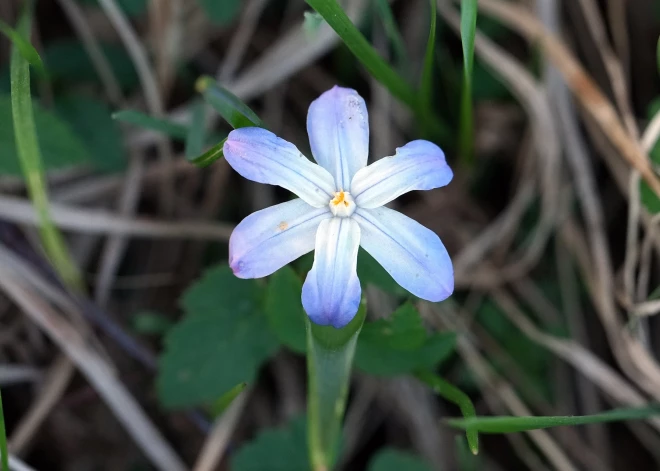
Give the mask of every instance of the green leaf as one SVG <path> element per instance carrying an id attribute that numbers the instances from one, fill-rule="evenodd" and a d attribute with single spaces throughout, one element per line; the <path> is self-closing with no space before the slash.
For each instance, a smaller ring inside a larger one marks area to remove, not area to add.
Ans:
<path id="1" fill-rule="evenodd" d="M 474 406 L 469 397 L 459 389 L 435 374 L 425 371 L 419 371 L 415 374 L 417 378 L 432 388 L 433 392 L 439 395 L 449 401 L 455 404 L 460 408 L 461 412 L 466 419 L 472 419 L 476 417 L 476 411 Z M 478 431 L 473 427 L 466 427 L 466 435 L 469 448 L 475 456 L 478 452 L 479 443 L 478 436 Z"/>
<path id="2" fill-rule="evenodd" d="M 132 329 L 139 334 L 146 335 L 163 335 L 173 327 L 173 322 L 160 313 L 149 311 L 143 311 L 145 312 L 140 312 L 134 315 L 132 319 Z"/>
<path id="3" fill-rule="evenodd" d="M 247 383 L 240 383 L 237 385 L 215 401 L 211 408 L 211 412 L 214 417 L 220 416 L 239 395 L 244 391 L 247 386 Z"/>
<path id="4" fill-rule="evenodd" d="M 50 261 L 66 284 L 75 289 L 83 289 L 82 281 L 76 265 L 70 255 L 63 237 L 51 219 L 43 161 L 40 150 L 40 143 L 37 138 L 37 128 L 30 87 L 30 69 L 27 61 L 14 45 L 11 52 L 10 69 L 11 93 L 11 112 L 7 120 L 0 122 L 14 124 L 0 126 L 0 128 L 12 128 L 15 140 L 15 150 L 27 184 L 28 194 L 38 214 L 40 236 L 46 253 Z M 16 29 L 19 34 L 27 38 L 31 30 L 31 19 L 33 12 L 33 2 L 26 1 Z M 3 156 L 2 161 L 11 160 Z"/>
<path id="5" fill-rule="evenodd" d="M 77 95 L 70 95 L 57 98 L 55 105 L 57 113 L 69 123 L 86 146 L 92 165 L 99 170 L 111 172 L 119 171 L 125 168 L 127 161 L 121 132 L 116 122 L 112 119 L 110 110 L 106 104 L 93 98 Z"/>
<path id="6" fill-rule="evenodd" d="M 202 94 L 205 100 L 229 123 L 232 128 L 236 129 L 244 127 L 266 127 L 259 117 L 244 103 L 237 97 L 220 85 L 211 77 L 204 76 L 199 78 L 196 84 L 197 91 Z"/>
<path id="7" fill-rule="evenodd" d="M 2 397 L 0 392 L 0 455 L 2 466 L 2 471 L 10 471 L 8 459 L 9 459 L 5 422 L 3 406 Z"/>
<path id="8" fill-rule="evenodd" d="M 229 267 L 224 264 L 209 271 L 183 295 L 182 304 L 185 314 L 184 319 L 169 332 L 165 340 L 165 352 L 161 359 L 161 368 L 158 380 L 158 389 L 162 402 L 168 407 L 184 407 L 213 402 L 240 383 L 250 383 L 255 380 L 259 368 L 277 349 L 278 343 L 268 328 L 260 308 L 264 290 L 253 280 L 242 280 L 234 276 Z"/>
<path id="9" fill-rule="evenodd" d="M 302 306 L 301 299 L 302 281 L 290 266 L 285 266 L 276 272 L 270 277 L 266 293 L 265 311 L 270 327 L 281 343 L 297 353 L 306 353 L 306 329 L 305 324 L 306 314 Z"/>
<path id="10" fill-rule="evenodd" d="M 410 294 L 397 283 L 381 265 L 367 252 L 360 247 L 358 257 L 357 274 L 364 288 L 367 284 L 371 284 L 386 292 L 398 296 L 405 296 Z"/>
<path id="11" fill-rule="evenodd" d="M 425 53 L 424 66 L 422 72 L 420 92 L 420 99 L 422 106 L 422 117 L 421 121 L 423 128 L 427 128 L 427 123 L 431 122 L 428 118 L 432 115 L 433 97 L 433 76 L 434 54 L 436 38 L 437 9 L 436 0 L 430 0 L 430 30 Z M 424 133 L 428 134 L 428 130 Z"/>
<path id="12" fill-rule="evenodd" d="M 386 448 L 376 454 L 369 464 L 368 471 L 432 471 L 430 465 L 425 462 L 420 458 L 410 453 L 390 448 Z"/>
<path id="13" fill-rule="evenodd" d="M 376 0 L 376 9 L 378 14 L 381 18 L 386 34 L 392 45 L 394 50 L 394 54 L 400 71 L 404 71 L 407 69 L 408 59 L 405 44 L 403 38 L 400 33 L 395 20 L 388 0 Z"/>
<path id="14" fill-rule="evenodd" d="M 39 149 L 41 149 L 41 163 L 45 171 L 67 168 L 76 165 L 88 163 L 91 158 L 84 144 L 69 125 L 55 114 L 40 107 L 37 103 L 32 103 L 33 113 Z M 14 135 L 11 100 L 9 96 L 0 94 L 0 123 L 4 123 L 0 127 L 0 174 L 7 174 L 17 176 L 22 175 L 18 152 Z"/>
<path id="15" fill-rule="evenodd" d="M 418 102 L 416 93 L 410 85 L 390 67 L 355 26 L 336 0 L 305 0 L 309 5 L 320 14 L 335 31 L 345 44 L 372 76 L 386 87 L 392 95 L 415 110 L 418 110 Z"/>
<path id="16" fill-rule="evenodd" d="M 310 471 L 307 455 L 307 430 L 305 418 L 301 417 L 292 421 L 285 426 L 280 428 L 263 431 L 251 442 L 242 446 L 232 458 L 230 467 L 232 471 Z"/>
<path id="17" fill-rule="evenodd" d="M 477 12 L 477 0 L 461 0 L 461 25 L 460 29 L 463 53 L 464 70 L 461 100 L 460 125 L 460 153 L 463 163 L 467 165 L 471 164 L 473 156 L 474 128 L 472 106 L 472 78 L 474 59 L 474 46 L 476 30 Z"/>
<path id="18" fill-rule="evenodd" d="M 206 14 L 210 21 L 218 25 L 228 25 L 236 18 L 240 10 L 241 0 L 197 0 L 199 4 Z"/>
<path id="19" fill-rule="evenodd" d="M 203 102 L 195 100 L 192 106 L 191 117 L 191 122 L 187 134 L 185 144 L 185 155 L 187 159 L 193 158 L 201 153 L 203 149 L 205 137 L 205 107 Z"/>
<path id="20" fill-rule="evenodd" d="M 226 138 L 221 141 L 213 146 L 202 154 L 192 158 L 187 158 L 188 161 L 198 167 L 203 168 L 208 166 L 217 160 L 223 157 L 223 148 L 225 143 L 227 139 Z"/>
<path id="21" fill-rule="evenodd" d="M 101 83 L 97 72 L 82 43 L 75 39 L 62 39 L 47 43 L 43 52 L 43 59 L 48 69 L 49 77 L 53 80 L 58 80 L 71 83 L 85 83 L 89 82 L 97 84 Z M 101 49 L 109 64 L 121 88 L 125 90 L 133 89 L 139 85 L 138 77 L 131 60 L 124 48 L 120 45 L 108 43 L 100 43 Z"/>
<path id="22" fill-rule="evenodd" d="M 116 0 L 119 7 L 121 9 L 130 17 L 135 17 L 143 15 L 146 11 L 147 7 L 147 0 Z M 77 0 L 83 3 L 90 5 L 99 6 L 98 0 Z"/>
<path id="23" fill-rule="evenodd" d="M 422 324 L 419 314 L 412 304 L 406 303 L 397 309 L 392 315 L 391 319 L 381 319 L 377 321 L 365 323 L 358 341 L 356 353 L 356 366 L 367 373 L 382 376 L 393 376 L 409 373 L 421 369 L 433 369 L 453 352 L 455 347 L 455 334 L 450 332 L 428 335 Z"/>
<path id="24" fill-rule="evenodd" d="M 141 112 L 133 110 L 122 110 L 112 114 L 113 119 L 154 131 L 164 134 L 174 139 L 184 141 L 188 136 L 188 127 L 165 119 L 155 118 Z"/>
<path id="25" fill-rule="evenodd" d="M 652 214 L 656 214 L 660 212 L 660 200 L 653 190 L 649 187 L 647 183 L 640 179 L 640 197 L 643 204 L 648 211 Z M 660 166 L 660 140 L 654 144 L 654 146 L 649 153 L 652 164 L 657 167 Z M 656 97 L 648 106 L 647 114 L 650 121 L 656 114 L 660 112 L 660 97 Z"/>
<path id="26" fill-rule="evenodd" d="M 660 414 L 660 404 L 647 407 L 623 409 L 617 409 L 599 414 L 584 416 L 577 416 L 515 417 L 511 416 L 489 417 L 478 417 L 466 419 L 447 419 L 446 421 L 450 426 L 462 429 L 473 428 L 480 432 L 492 434 L 499 433 L 512 433 L 549 428 L 559 426 L 570 426 L 631 420 L 640 420 Z"/>
<path id="27" fill-rule="evenodd" d="M 31 45 L 29 41 L 22 36 L 15 30 L 5 23 L 0 20 L 0 33 L 3 33 L 13 44 L 18 50 L 25 60 L 26 60 L 33 66 L 43 73 L 45 69 L 41 59 L 35 48 Z"/>

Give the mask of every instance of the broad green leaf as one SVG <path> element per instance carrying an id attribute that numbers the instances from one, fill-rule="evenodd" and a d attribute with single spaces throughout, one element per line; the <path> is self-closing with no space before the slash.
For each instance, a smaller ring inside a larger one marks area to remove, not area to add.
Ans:
<path id="1" fill-rule="evenodd" d="M 14 45 L 11 52 L 10 69 L 11 91 L 11 110 L 9 118 L 1 123 L 14 123 L 11 125 L 3 124 L 0 128 L 12 128 L 15 140 L 15 147 L 26 182 L 29 196 L 38 214 L 40 236 L 46 253 L 50 261 L 64 281 L 72 288 L 83 289 L 81 278 L 76 265 L 70 255 L 64 239 L 50 217 L 48 196 L 43 161 L 40 150 L 40 143 L 37 138 L 37 128 L 30 87 L 30 69 L 27 61 Z M 29 1 L 24 3 L 24 7 L 18 22 L 17 31 L 22 37 L 28 38 L 31 30 L 31 19 L 33 12 L 33 3 Z M 8 159 L 4 157 L 0 160 L 4 161 L 11 159 L 11 155 Z"/>
<path id="2" fill-rule="evenodd" d="M 192 104 L 191 118 L 191 122 L 188 128 L 185 144 L 185 156 L 189 159 L 199 155 L 203 149 L 205 137 L 205 107 L 203 102 L 197 100 Z"/>
<path id="3" fill-rule="evenodd" d="M 169 332 L 165 340 L 165 352 L 161 359 L 161 368 L 158 380 L 158 389 L 161 400 L 167 407 L 184 407 L 213 402 L 240 383 L 252 383 L 255 379 L 259 368 L 277 349 L 278 343 L 270 331 L 260 309 L 264 291 L 255 280 L 242 280 L 234 276 L 229 267 L 224 264 L 209 271 L 183 295 L 182 304 L 185 314 L 185 318 Z"/>
<path id="4" fill-rule="evenodd" d="M 290 266 L 285 266 L 270 276 L 266 293 L 265 311 L 270 327 L 281 343 L 297 353 L 306 353 L 306 343 L 305 320 L 306 316 L 301 301 L 302 281 Z"/>
<path id="5" fill-rule="evenodd" d="M 476 31 L 477 11 L 477 0 L 461 0 L 461 22 L 460 31 L 462 43 L 464 70 L 461 100 L 460 123 L 460 154 L 464 164 L 469 165 L 472 161 L 473 155 L 474 128 L 472 106 L 472 78 L 474 58 L 474 44 Z"/>
<path id="6" fill-rule="evenodd" d="M 43 52 L 43 59 L 46 65 L 50 79 L 71 83 L 83 83 L 87 82 L 100 83 L 98 75 L 82 43 L 75 39 L 62 39 L 47 43 Z M 101 43 L 101 49 L 109 63 L 121 88 L 125 90 L 133 89 L 140 84 L 131 60 L 124 48 L 120 45 L 108 43 Z"/>
<path id="7" fill-rule="evenodd" d="M 218 25 L 228 25 L 235 19 L 240 11 L 241 0 L 197 0 L 199 4 L 206 14 L 210 21 Z"/>
<path id="8" fill-rule="evenodd" d="M 305 418 L 301 417 L 292 421 L 283 427 L 260 432 L 253 441 L 239 448 L 231 460 L 231 471 L 310 471 L 307 453 L 307 430 Z"/>
<path id="9" fill-rule="evenodd" d="M 234 129 L 245 127 L 266 127 L 258 116 L 244 103 L 237 97 L 220 85 L 211 77 L 204 76 L 199 78 L 196 84 L 197 91 L 202 94 L 204 98 L 230 125 Z"/>
<path id="10" fill-rule="evenodd" d="M 389 319 L 381 319 L 367 323 L 364 327 L 361 335 L 361 339 L 370 343 L 376 343 L 384 347 L 399 350 L 417 350 L 423 346 L 427 338 L 427 332 L 423 325 L 421 317 L 412 303 L 405 303 L 396 310 Z"/>
<path id="11" fill-rule="evenodd" d="M 518 417 L 510 416 L 488 417 L 478 417 L 466 419 L 447 419 L 446 421 L 450 426 L 462 429 L 473 428 L 482 433 L 496 434 L 501 433 L 513 433 L 562 426 L 572 426 L 589 424 L 631 420 L 642 420 L 660 414 L 660 404 L 647 407 L 623 409 L 617 409 L 599 414 L 584 416 L 550 416 L 532 417 L 526 416 Z"/>
<path id="12" fill-rule="evenodd" d="M 188 135 L 188 127 L 165 119 L 152 117 L 144 113 L 134 110 L 122 110 L 112 114 L 113 119 L 137 126 L 164 134 L 174 139 L 184 141 Z"/>
<path id="13" fill-rule="evenodd" d="M 305 0 L 311 7 L 318 12 L 335 31 L 345 44 L 374 78 L 383 84 L 390 92 L 394 96 L 413 109 L 418 111 L 418 102 L 416 93 L 410 85 L 390 67 L 355 26 L 336 0 Z"/>
<path id="14" fill-rule="evenodd" d="M 476 417 L 476 411 L 474 406 L 469 397 L 459 389 L 435 374 L 425 371 L 418 371 L 415 376 L 421 381 L 431 387 L 434 393 L 457 405 L 466 419 L 472 419 Z M 475 456 L 478 452 L 479 443 L 478 438 L 478 431 L 473 427 L 466 427 L 466 435 L 469 448 Z"/>
<path id="15" fill-rule="evenodd" d="M 387 448 L 377 453 L 369 464 L 368 471 L 432 471 L 431 466 L 418 457 L 410 453 L 394 449 Z"/>
<path id="16" fill-rule="evenodd" d="M 40 107 L 37 103 L 32 103 L 33 113 L 39 149 L 41 150 L 41 163 L 45 171 L 67 168 L 73 166 L 90 162 L 90 156 L 85 145 L 68 123 L 55 114 Z M 11 99 L 6 95 L 0 95 L 0 124 L 0 151 L 0 174 L 6 174 L 18 176 L 22 174 L 14 133 Z"/>
<path id="17" fill-rule="evenodd" d="M 412 304 L 404 304 L 393 313 L 391 318 L 365 323 L 358 341 L 355 360 L 357 367 L 367 373 L 382 376 L 392 376 L 411 373 L 417 370 L 433 369 L 453 352 L 455 347 L 455 334 L 450 332 L 428 335 L 422 324 L 419 314 Z"/>
<path id="18" fill-rule="evenodd" d="M 387 293 L 399 296 L 406 296 L 410 294 L 397 283 L 381 265 L 367 252 L 360 247 L 358 257 L 357 274 L 364 288 L 367 284 L 372 284 Z M 311 263 L 309 269 L 311 269 Z"/>
<path id="19" fill-rule="evenodd" d="M 25 60 L 26 60 L 33 66 L 42 72 L 45 70 L 41 59 L 35 48 L 31 45 L 29 41 L 22 36 L 15 30 L 5 23 L 0 20 L 0 33 L 4 34 L 13 43 Z"/>
<path id="20" fill-rule="evenodd" d="M 56 99 L 55 106 L 58 115 L 67 121 L 85 145 L 89 154 L 91 163 L 97 169 L 110 172 L 119 171 L 125 168 L 127 163 L 126 153 L 122 143 L 123 139 L 117 123 L 112 119 L 110 110 L 106 104 L 93 98 L 80 95 L 69 95 Z"/>

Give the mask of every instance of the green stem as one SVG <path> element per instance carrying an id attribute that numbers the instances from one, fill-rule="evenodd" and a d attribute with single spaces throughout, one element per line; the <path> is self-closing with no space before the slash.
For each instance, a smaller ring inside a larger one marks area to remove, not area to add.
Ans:
<path id="1" fill-rule="evenodd" d="M 1 390 L 0 392 L 0 453 L 2 461 L 2 471 L 9 471 L 9 457 L 7 444 L 5 424 L 3 408 Z"/>
<path id="2" fill-rule="evenodd" d="M 334 464 L 337 452 L 339 434 L 345 408 L 349 385 L 350 375 L 357 339 L 364 320 L 366 309 L 363 304 L 352 322 L 341 330 L 330 327 L 323 327 L 307 322 L 307 337 L 308 347 L 307 352 L 308 374 L 308 436 L 310 460 L 313 471 L 329 471 Z"/>

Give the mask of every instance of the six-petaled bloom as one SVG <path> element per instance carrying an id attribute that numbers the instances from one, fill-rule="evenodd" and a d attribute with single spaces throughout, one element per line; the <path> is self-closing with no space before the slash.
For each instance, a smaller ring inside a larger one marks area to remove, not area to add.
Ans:
<path id="1" fill-rule="evenodd" d="M 317 324 L 341 328 L 352 320 L 359 308 L 361 288 L 356 271 L 358 248 L 362 247 L 378 261 L 397 282 L 415 296 L 431 301 L 441 301 L 453 293 L 454 283 L 452 262 L 443 244 L 436 234 L 408 217 L 383 205 L 411 190 L 429 190 L 449 184 L 453 175 L 440 148 L 428 141 L 415 140 L 397 149 L 395 156 L 385 157 L 367 166 L 369 139 L 368 115 L 364 100 L 353 90 L 334 86 L 313 102 L 308 110 L 307 127 L 313 156 L 318 164 L 311 162 L 292 144 L 261 128 L 240 128 L 230 133 L 223 149 L 226 160 L 242 176 L 253 181 L 280 186 L 296 194 L 299 198 L 258 211 L 245 218 L 234 230 L 229 243 L 229 262 L 236 276 L 243 278 L 260 278 L 271 274 L 286 264 L 315 249 L 314 264 L 303 285 L 302 304 L 310 319 Z"/>

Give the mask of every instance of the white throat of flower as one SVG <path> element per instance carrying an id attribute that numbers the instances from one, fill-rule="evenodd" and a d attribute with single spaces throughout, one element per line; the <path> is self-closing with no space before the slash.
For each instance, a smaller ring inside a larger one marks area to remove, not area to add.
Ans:
<path id="1" fill-rule="evenodd" d="M 333 215 L 337 217 L 350 217 L 354 212 L 356 208 L 355 202 L 353 198 L 349 192 L 341 191 L 335 193 L 335 197 L 329 202 L 329 207 Z"/>

